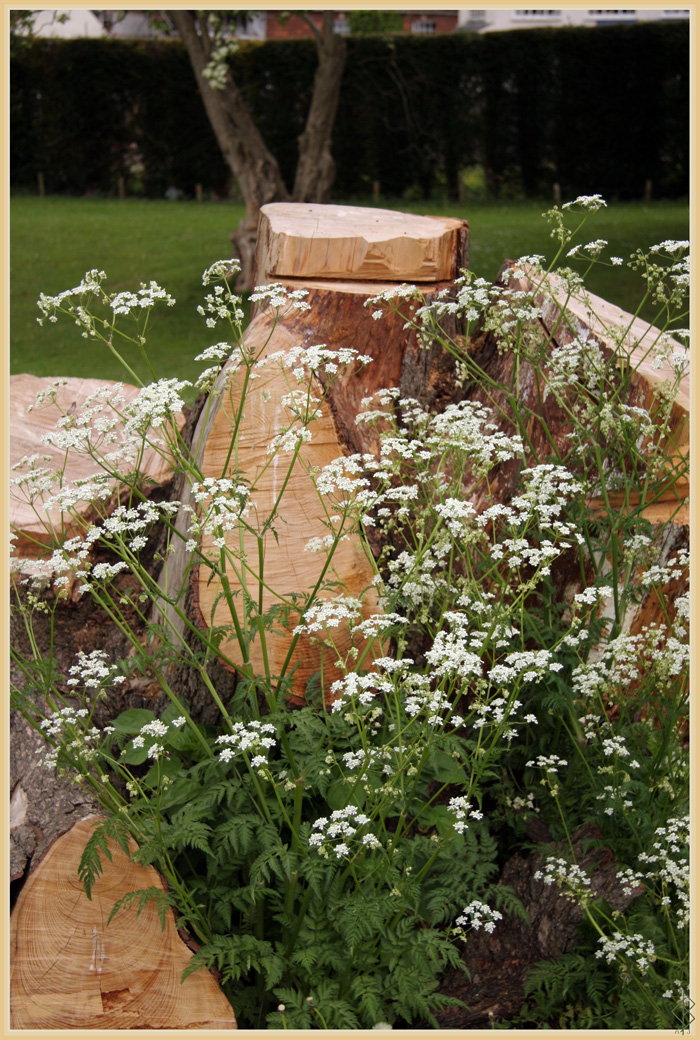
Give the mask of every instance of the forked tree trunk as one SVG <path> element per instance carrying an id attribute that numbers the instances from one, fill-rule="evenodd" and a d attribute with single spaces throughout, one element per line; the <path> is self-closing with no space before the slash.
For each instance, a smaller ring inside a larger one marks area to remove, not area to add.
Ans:
<path id="1" fill-rule="evenodd" d="M 241 271 L 236 283 L 238 292 L 248 291 L 254 286 L 253 269 L 259 212 L 266 203 L 287 201 L 289 193 L 281 175 L 278 162 L 265 143 L 250 114 L 241 91 L 229 73 L 223 89 L 213 89 L 204 73 L 212 54 L 206 13 L 173 9 L 170 16 L 187 50 L 209 121 L 225 160 L 237 182 L 246 206 L 245 217 L 230 237 Z M 305 129 L 299 138 L 299 156 L 293 192 L 294 201 L 327 202 L 336 172 L 331 152 L 331 140 L 346 57 L 346 41 L 333 33 L 333 12 L 324 12 L 322 32 L 307 18 L 316 39 L 318 62 Z"/>
<path id="2" fill-rule="evenodd" d="M 237 283 L 238 292 L 252 289 L 252 275 L 256 235 L 260 207 L 269 202 L 286 200 L 289 196 L 281 175 L 277 160 L 267 147 L 248 110 L 242 92 L 229 74 L 223 89 L 214 90 L 203 73 L 211 57 L 212 42 L 208 34 L 207 13 L 173 9 L 170 16 L 187 50 L 209 121 L 225 160 L 237 181 L 246 206 L 246 213 L 238 228 L 230 235 L 241 270 Z"/>

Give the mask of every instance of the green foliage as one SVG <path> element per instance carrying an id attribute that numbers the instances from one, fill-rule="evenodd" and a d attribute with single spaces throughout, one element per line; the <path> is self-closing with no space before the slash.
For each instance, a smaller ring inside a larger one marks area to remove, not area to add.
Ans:
<path id="1" fill-rule="evenodd" d="M 657 197 L 675 197 L 689 193 L 689 25 L 658 22 L 591 30 L 587 28 L 536 29 L 503 33 L 439 35 L 431 38 L 392 34 L 400 14 L 389 11 L 351 11 L 346 66 L 332 146 L 338 170 L 334 190 L 339 198 L 370 196 L 377 180 L 384 197 L 459 198 L 460 170 L 481 165 L 490 196 L 500 198 L 549 196 L 556 181 L 567 196 L 586 191 L 592 183 L 611 198 L 641 198 L 648 178 Z M 34 40 L 15 50 L 11 59 L 11 176 L 13 188 L 35 190 L 37 172 L 43 171 L 47 192 L 116 194 L 117 179 L 124 176 L 130 192 L 159 197 L 172 185 L 193 196 L 196 184 L 225 195 L 229 176 L 208 123 L 186 54 L 180 41 Z M 273 40 L 262 44 L 242 42 L 230 60 L 232 72 L 288 186 L 293 185 L 298 138 L 305 126 L 316 62 L 313 40 Z"/>
<path id="2" fill-rule="evenodd" d="M 45 585 L 62 597 L 62 572 L 80 568 L 84 587 L 132 647 L 134 675 L 147 674 L 170 702 L 162 713 L 130 708 L 101 728 L 94 724 L 97 700 L 129 670 L 123 661 L 110 665 L 104 652 L 81 653 L 66 677 L 16 656 L 30 691 L 15 700 L 49 744 L 44 764 L 75 775 L 95 792 L 109 818 L 94 829 L 78 871 L 89 896 L 114 841 L 137 863 L 155 865 L 168 881 L 168 896 L 155 887 L 125 894 L 112 912 L 137 911 L 155 899 L 162 922 L 171 905 L 202 944 L 187 972 L 216 966 L 241 1026 L 259 1028 L 438 1027 L 442 1009 L 458 1004 L 439 991 L 444 972 L 463 969 L 462 944 L 470 929 L 491 933 L 504 917 L 528 918 L 515 893 L 498 881 L 502 866 L 516 852 L 540 857 L 536 878 L 578 904 L 581 918 L 576 947 L 556 962 L 535 967 L 519 1024 L 564 1028 L 668 1026 L 688 1011 L 689 915 L 688 597 L 679 594 L 662 619 L 634 634 L 625 626 L 631 608 L 685 580 L 690 560 L 680 532 L 674 557 L 665 550 L 669 529 L 648 524 L 630 493 L 642 487 L 653 501 L 668 487 L 668 416 L 685 368 L 685 352 L 667 331 L 687 318 L 688 242 L 665 241 L 631 258 L 662 328 L 652 349 L 670 377 L 645 408 L 628 405 L 636 378 L 633 353 L 625 364 L 574 323 L 553 343 L 543 329 L 542 300 L 550 272 L 536 256 L 527 258 L 535 289 L 519 291 L 466 274 L 430 303 L 414 288 L 383 290 L 369 305 L 400 310 L 424 347 L 438 343 L 454 357 L 458 381 L 486 392 L 489 408 L 466 396 L 434 411 L 388 387 L 363 403 L 361 419 L 377 430 L 377 453 L 342 457 L 313 470 L 299 454 L 325 402 L 310 395 L 311 372 L 322 370 L 330 386 L 341 365 L 366 361 L 318 346 L 262 357 L 242 342 L 240 302 L 229 289 L 230 260 L 205 272 L 208 313 L 226 321 L 229 339 L 207 349 L 205 360 L 231 361 L 229 391 L 239 417 L 262 366 L 277 363 L 289 387 L 290 427 L 271 443 L 261 471 L 242 474 L 228 460 L 218 480 L 205 474 L 172 427 L 183 383 L 162 380 L 147 388 L 132 419 L 140 452 L 156 406 L 158 426 L 199 509 L 149 497 L 129 469 L 115 495 L 131 505 L 108 514 L 99 497 L 88 522 L 66 507 L 81 534 L 55 546 L 51 561 L 38 562 L 16 604 L 36 659 L 41 657 L 33 623 L 46 612 Z M 114 565 L 89 558 L 95 548 L 108 549 L 147 598 L 166 599 L 141 555 L 149 524 L 186 543 L 186 559 L 218 587 L 239 680 L 233 698 L 224 704 L 211 664 L 222 646 L 218 631 L 189 624 L 185 641 L 164 610 L 156 653 L 134 628 Z M 264 593 L 271 588 L 265 551 L 279 535 L 253 505 L 270 464 L 283 490 L 303 466 L 330 537 L 309 543 L 322 556 L 316 584 L 299 594 L 272 589 L 277 603 L 263 612 Z M 143 345 L 151 307 L 167 297 L 156 283 L 144 284 L 135 303 L 103 288 L 104 275 L 93 269 L 75 289 L 39 301 L 43 322 L 66 316 L 116 352 L 123 338 Z M 372 525 L 382 549 L 367 556 L 383 611 L 342 593 L 333 558 L 342 531 L 361 540 Z M 591 195 L 548 214 L 560 258 L 600 263 L 601 241 L 571 247 L 586 215 L 605 204 Z M 208 691 L 218 721 L 206 726 L 171 687 L 173 659 Z M 293 711 L 287 701 L 299 646 L 323 648 L 322 665 L 307 686 L 308 701 Z M 615 898 L 605 904 L 590 880 L 600 859 L 616 864 Z M 499 383 L 482 364 L 484 344 L 514 361 Z M 84 448 L 84 425 L 70 415 L 60 425 L 67 451 Z M 268 287 L 275 323 L 300 301 L 279 287 Z M 290 647 L 286 663 L 273 672 L 268 641 L 281 631 Z M 463 319 L 470 350 L 444 333 L 444 318 Z M 556 844 L 537 843 L 527 837 L 534 816 Z M 622 493 L 629 508 L 597 508 L 594 499 Z M 503 466 L 513 474 L 512 495 L 494 495 Z M 556 268 L 570 292 L 580 292 L 581 279 L 569 268 Z M 33 461 L 14 488 L 44 482 Z M 557 563 L 582 582 L 579 593 L 563 587 Z M 554 405 L 566 416 L 565 434 L 548 420 Z M 687 459 L 671 459 L 678 476 L 687 476 Z M 234 426 L 229 459 L 236 459 L 238 426 Z M 234 574 L 244 592 L 230 591 Z"/>
<path id="3" fill-rule="evenodd" d="M 118 845 L 127 856 L 131 855 L 129 847 L 130 830 L 127 821 L 122 816 L 114 816 L 95 825 L 93 833 L 89 839 L 83 852 L 79 865 L 79 876 L 88 898 L 91 898 L 92 887 L 103 871 L 101 851 L 111 863 L 112 855 L 109 845 L 110 838 Z"/>
<path id="4" fill-rule="evenodd" d="M 137 917 L 149 902 L 155 902 L 162 929 L 165 929 L 167 911 L 177 905 L 176 901 L 171 894 L 156 886 L 148 888 L 127 893 L 115 903 L 108 918 L 108 925 L 121 909 L 130 909 L 135 906 Z"/>
<path id="5" fill-rule="evenodd" d="M 350 30 L 353 35 L 369 35 L 401 32 L 403 28 L 403 20 L 401 15 L 398 11 L 384 10 L 365 11 L 359 10 L 350 10 L 347 16 Z"/>

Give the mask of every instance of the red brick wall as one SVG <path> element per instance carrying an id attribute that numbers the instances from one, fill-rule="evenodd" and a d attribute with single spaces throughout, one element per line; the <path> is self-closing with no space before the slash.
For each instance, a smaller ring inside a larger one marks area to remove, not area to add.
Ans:
<path id="1" fill-rule="evenodd" d="M 311 29 L 301 16 L 293 13 L 281 24 L 276 17 L 274 12 L 267 12 L 267 26 L 266 39 L 307 38 L 312 36 Z M 412 11 L 403 13 L 403 31 L 410 35 L 412 23 L 418 20 L 426 20 L 435 22 L 435 34 L 452 33 L 457 25 L 458 17 L 456 12 L 448 14 L 431 12 Z M 322 26 L 322 12 L 309 12 L 309 16 L 320 29 Z"/>
<path id="2" fill-rule="evenodd" d="M 282 23 L 276 17 L 274 12 L 267 12 L 267 39 L 301 38 L 312 37 L 312 32 L 308 25 L 300 15 L 293 14 Z M 322 28 L 322 12 L 309 12 L 309 16 L 318 27 Z"/>

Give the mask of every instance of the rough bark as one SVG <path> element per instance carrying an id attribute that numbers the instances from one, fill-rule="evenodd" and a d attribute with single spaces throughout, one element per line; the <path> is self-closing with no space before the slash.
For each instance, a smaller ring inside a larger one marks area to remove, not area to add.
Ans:
<path id="1" fill-rule="evenodd" d="M 181 983 L 181 975 L 193 956 L 181 937 L 171 910 L 166 910 L 163 928 L 155 901 L 148 902 L 137 916 L 136 907 L 121 910 L 110 923 L 106 924 L 115 902 L 131 891 L 165 888 L 155 869 L 134 864 L 114 842 L 110 846 L 111 859 L 101 855 L 103 868 L 88 900 L 78 874 L 79 861 L 96 820 L 81 820 L 51 846 L 42 862 L 28 880 L 11 915 L 10 936 L 12 963 L 10 983 L 10 1023 L 12 1029 L 236 1029 L 234 1012 L 210 972 L 198 971 Z"/>
<path id="2" fill-rule="evenodd" d="M 252 288 L 253 262 L 259 210 L 264 203 L 286 200 L 289 196 L 281 175 L 277 160 L 267 147 L 248 110 L 242 92 L 229 73 L 224 89 L 214 90 L 203 73 L 211 56 L 212 44 L 208 32 L 206 12 L 172 9 L 170 16 L 187 50 L 209 121 L 225 160 L 237 181 L 246 206 L 246 213 L 238 228 L 231 236 L 242 269 L 237 282 L 238 291 L 246 291 Z"/>
<path id="3" fill-rule="evenodd" d="M 573 947 L 584 911 L 579 904 L 568 899 L 556 885 L 548 886 L 533 876 L 542 868 L 544 855 L 536 854 L 530 857 L 517 855 L 508 860 L 502 872 L 500 883 L 511 888 L 521 902 L 528 917 L 528 921 L 505 912 L 492 933 L 472 932 L 467 939 L 461 958 L 468 973 L 455 969 L 450 970 L 441 985 L 439 993 L 464 1001 L 468 1008 L 448 1008 L 435 1014 L 440 1026 L 446 1029 L 477 1029 L 519 1013 L 525 999 L 525 985 L 528 974 L 538 962 L 556 959 Z M 591 877 L 591 892 L 595 898 L 604 898 L 613 910 L 623 910 L 644 892 L 640 886 L 627 896 L 616 878 L 616 865 L 609 849 L 600 843 L 601 834 L 595 824 L 586 824 L 571 837 L 577 864 Z M 551 856 L 570 856 L 568 843 L 552 843 Z M 535 839 L 552 841 L 545 828 L 545 833 L 535 835 Z"/>
<path id="4" fill-rule="evenodd" d="M 345 67 L 347 47 L 344 38 L 333 33 L 334 12 L 326 11 L 323 15 L 323 28 L 320 34 L 310 20 L 316 40 L 318 64 L 315 75 L 312 98 L 304 131 L 298 138 L 298 161 L 293 192 L 294 201 L 326 203 L 330 200 L 330 192 L 335 176 L 335 165 L 331 152 L 331 138 L 339 100 L 341 82 Z"/>

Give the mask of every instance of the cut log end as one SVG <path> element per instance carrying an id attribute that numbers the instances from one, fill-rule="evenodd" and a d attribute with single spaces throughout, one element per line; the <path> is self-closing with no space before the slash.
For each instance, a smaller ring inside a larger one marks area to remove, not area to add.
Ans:
<path id="1" fill-rule="evenodd" d="M 137 917 L 136 909 L 122 910 L 107 924 L 114 903 L 130 891 L 163 886 L 155 870 L 134 864 L 116 845 L 110 845 L 111 861 L 102 855 L 103 872 L 94 885 L 89 901 L 77 874 L 80 859 L 96 820 L 82 820 L 53 844 L 39 866 L 27 879 L 11 917 L 12 970 L 10 984 L 12 1029 L 236 1029 L 235 1014 L 209 971 L 198 970 L 181 983 L 181 975 L 193 956 L 179 937 L 172 911 L 167 911 L 163 930 L 155 903 L 149 901 Z"/>

